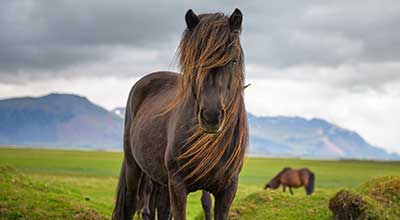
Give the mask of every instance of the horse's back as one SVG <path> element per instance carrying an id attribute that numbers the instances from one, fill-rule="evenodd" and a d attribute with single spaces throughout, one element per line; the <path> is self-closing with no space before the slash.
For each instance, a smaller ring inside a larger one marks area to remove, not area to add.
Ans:
<path id="1" fill-rule="evenodd" d="M 293 187 L 300 187 L 302 184 L 302 179 L 301 175 L 299 171 L 294 169 L 289 169 L 282 173 L 281 181 L 286 185 Z"/>
<path id="2" fill-rule="evenodd" d="M 301 168 L 303 169 L 299 169 L 298 171 L 300 174 L 300 175 L 308 178 L 308 177 L 312 174 L 314 173 L 312 172 L 307 168 Z"/>

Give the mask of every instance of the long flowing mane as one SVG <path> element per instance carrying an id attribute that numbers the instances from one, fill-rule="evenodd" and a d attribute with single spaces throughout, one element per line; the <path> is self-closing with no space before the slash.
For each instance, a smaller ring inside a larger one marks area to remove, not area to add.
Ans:
<path id="1" fill-rule="evenodd" d="M 246 113 L 243 100 L 244 70 L 244 58 L 238 33 L 234 33 L 229 26 L 228 17 L 221 13 L 205 14 L 199 16 L 200 21 L 197 27 L 192 31 L 188 29 L 184 31 L 182 39 L 178 49 L 179 64 L 181 69 L 181 74 L 175 100 L 171 104 L 167 109 L 173 109 L 177 105 L 188 98 L 190 91 L 199 94 L 208 73 L 213 68 L 225 65 L 235 59 L 238 63 L 232 73 L 232 81 L 228 104 L 225 106 L 226 112 L 226 116 L 222 130 L 216 134 L 208 134 L 203 132 L 199 126 L 194 127 L 192 132 L 193 134 L 186 142 L 182 149 L 184 149 L 178 157 L 178 161 L 184 161 L 183 167 L 178 171 L 185 174 L 185 181 L 193 183 L 207 176 L 212 176 L 216 178 L 206 180 L 207 184 L 212 184 L 218 181 L 228 182 L 240 169 L 243 163 L 245 151 L 248 140 L 248 133 Z M 218 162 L 224 157 L 226 161 L 223 167 L 216 167 Z M 212 171 L 214 175 L 209 175 Z"/>

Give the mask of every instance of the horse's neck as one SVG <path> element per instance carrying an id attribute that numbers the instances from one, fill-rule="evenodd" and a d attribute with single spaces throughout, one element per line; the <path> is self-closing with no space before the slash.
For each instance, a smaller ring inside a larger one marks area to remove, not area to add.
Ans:
<path id="1" fill-rule="evenodd" d="M 182 144 L 194 133 L 194 129 L 193 129 L 196 125 L 197 121 L 196 116 L 196 104 L 193 95 L 189 96 L 175 107 L 174 111 L 172 115 L 171 122 L 174 123 L 175 131 L 171 131 L 175 133 L 173 136 L 177 141 L 178 143 Z M 182 132 L 177 132 L 180 131 Z"/>
<path id="2" fill-rule="evenodd" d="M 194 125 L 196 121 L 197 123 L 196 116 L 196 104 L 194 96 L 191 94 L 190 94 L 176 107 L 175 112 L 175 119 L 179 122 L 177 123 L 188 124 Z"/>
<path id="3" fill-rule="evenodd" d="M 274 176 L 274 181 L 276 181 L 278 185 L 282 182 L 281 181 L 282 173 L 279 173 L 275 178 Z"/>

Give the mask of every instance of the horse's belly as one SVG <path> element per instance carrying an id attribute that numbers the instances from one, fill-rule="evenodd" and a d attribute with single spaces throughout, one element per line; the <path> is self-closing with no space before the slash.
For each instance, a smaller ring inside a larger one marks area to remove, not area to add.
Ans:
<path id="1" fill-rule="evenodd" d="M 303 185 L 299 175 L 297 173 L 291 172 L 289 172 L 282 175 L 282 180 L 281 180 L 284 185 L 287 185 L 291 187 L 297 188 L 302 186 Z"/>
<path id="2" fill-rule="evenodd" d="M 149 108 L 139 109 L 133 123 L 134 125 L 131 131 L 131 147 L 133 155 L 137 163 L 145 174 L 147 174 L 150 178 L 159 183 L 165 185 L 168 181 L 168 176 L 164 161 L 164 157 L 167 143 L 167 137 L 166 132 L 167 120 L 166 116 L 154 117 L 160 112 L 153 109 L 150 104 Z"/>

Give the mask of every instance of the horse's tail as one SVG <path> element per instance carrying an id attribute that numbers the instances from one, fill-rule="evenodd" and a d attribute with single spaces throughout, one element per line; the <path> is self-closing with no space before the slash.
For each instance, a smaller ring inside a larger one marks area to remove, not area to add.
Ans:
<path id="1" fill-rule="evenodd" d="M 309 176 L 308 183 L 306 187 L 306 189 L 307 195 L 311 195 L 314 191 L 315 180 L 315 176 L 313 172 L 309 172 Z"/>
<path id="2" fill-rule="evenodd" d="M 112 214 L 112 218 L 113 220 L 117 220 L 124 219 L 125 208 L 126 200 L 127 189 L 126 176 L 126 166 L 125 161 L 123 161 L 120 173 L 119 180 L 117 188 L 116 197 L 116 203 Z"/>
<path id="3" fill-rule="evenodd" d="M 125 111 L 124 127 L 123 144 L 124 154 L 124 158 L 121 169 L 117 188 L 115 206 L 112 215 L 112 220 L 122 220 L 131 219 L 135 212 L 137 207 L 138 193 L 142 176 L 142 172 L 136 163 L 133 157 L 130 147 L 130 130 L 131 124 L 135 114 L 141 96 L 140 93 L 138 95 L 138 82 L 132 88 L 129 95 Z"/>

